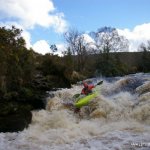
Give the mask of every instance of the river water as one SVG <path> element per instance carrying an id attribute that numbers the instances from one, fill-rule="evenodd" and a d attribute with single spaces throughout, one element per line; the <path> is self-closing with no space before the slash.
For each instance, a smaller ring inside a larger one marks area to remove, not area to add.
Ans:
<path id="1" fill-rule="evenodd" d="M 103 79 L 103 84 L 95 88 L 98 94 L 98 95 L 95 99 L 91 101 L 89 105 L 82 107 L 80 113 L 74 113 L 71 107 L 64 105 L 70 103 L 74 94 L 80 93 L 82 86 L 80 84 L 72 86 L 72 89 L 62 89 L 52 93 L 50 93 L 50 96 L 47 100 L 46 110 L 32 111 L 33 115 L 32 122 L 28 128 L 23 131 L 19 132 L 11 133 L 0 133 L 0 150 L 149 150 L 150 148 L 150 74 L 139 73 L 139 74 L 124 76 L 126 77 L 110 78 L 101 78 L 91 79 L 95 83 Z"/>

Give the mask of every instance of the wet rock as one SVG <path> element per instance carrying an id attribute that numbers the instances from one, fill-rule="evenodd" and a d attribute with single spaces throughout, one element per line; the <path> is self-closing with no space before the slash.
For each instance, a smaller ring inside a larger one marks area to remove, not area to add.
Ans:
<path id="1" fill-rule="evenodd" d="M 17 107 L 19 108 L 15 108 L 14 110 L 10 110 L 0 115 L 0 132 L 13 132 L 22 131 L 23 129 L 28 127 L 28 126 L 31 122 L 32 118 L 32 114 L 28 109 L 24 108 L 25 109 L 21 108 Z"/>

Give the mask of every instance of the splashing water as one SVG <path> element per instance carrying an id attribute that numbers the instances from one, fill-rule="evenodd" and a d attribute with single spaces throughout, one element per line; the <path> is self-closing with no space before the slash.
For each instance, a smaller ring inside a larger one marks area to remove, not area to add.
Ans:
<path id="1" fill-rule="evenodd" d="M 0 150 L 70 150 L 74 150 L 78 149 L 87 150 L 91 149 L 94 150 L 117 150 L 124 149 L 122 150 L 132 149 L 134 150 L 139 149 L 146 150 L 150 149 L 150 80 L 150 75 L 144 74 L 140 74 L 136 75 L 132 75 L 120 78 L 111 82 L 104 80 L 103 84 L 95 88 L 98 94 L 98 96 L 93 100 L 88 105 L 81 108 L 80 115 L 74 112 L 70 107 L 67 107 L 63 104 L 66 103 L 73 102 L 72 98 L 74 94 L 80 93 L 83 85 L 78 85 L 74 86 L 70 89 L 63 89 L 52 93 L 55 96 L 47 98 L 47 104 L 45 110 L 35 111 L 32 112 L 33 115 L 32 122 L 28 128 L 21 132 L 15 133 L 0 133 Z"/>

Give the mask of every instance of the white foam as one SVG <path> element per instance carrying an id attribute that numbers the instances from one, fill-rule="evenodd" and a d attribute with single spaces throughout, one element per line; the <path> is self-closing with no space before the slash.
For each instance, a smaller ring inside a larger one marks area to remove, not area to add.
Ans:
<path id="1" fill-rule="evenodd" d="M 28 128 L 21 132 L 15 133 L 0 133 L 0 150 L 43 150 L 67 150 L 65 149 L 74 150 L 78 149 L 87 150 L 91 149 L 94 150 L 106 150 L 113 149 L 111 150 L 122 149 L 136 149 L 135 144 L 141 142 L 149 143 L 150 135 L 150 129 L 149 122 L 150 118 L 149 113 L 150 115 L 149 91 L 146 90 L 146 92 L 138 97 L 137 95 L 126 91 L 120 91 L 120 87 L 128 85 L 127 78 L 122 78 L 121 80 L 111 83 L 104 81 L 103 85 L 97 87 L 96 89 L 99 94 L 97 98 L 92 101 L 89 106 L 83 107 L 81 110 L 81 117 L 77 114 L 76 114 L 71 110 L 63 106 L 63 102 L 67 102 L 71 99 L 73 95 L 79 93 L 83 86 L 74 86 L 70 89 L 64 89 L 54 92 L 54 97 L 48 99 L 46 110 L 34 111 L 32 113 L 33 115 L 32 122 Z M 138 102 L 136 106 L 134 102 Z M 142 86 L 138 89 L 143 89 Z"/>

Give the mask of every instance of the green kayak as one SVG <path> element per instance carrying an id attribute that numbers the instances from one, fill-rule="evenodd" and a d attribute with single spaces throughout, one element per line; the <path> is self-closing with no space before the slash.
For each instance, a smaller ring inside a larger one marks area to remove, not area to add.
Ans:
<path id="1" fill-rule="evenodd" d="M 82 98 L 77 101 L 74 105 L 75 107 L 79 108 L 86 105 L 92 100 L 93 100 L 93 97 L 94 99 L 97 95 L 95 91 L 94 93 L 93 93 Z"/>

